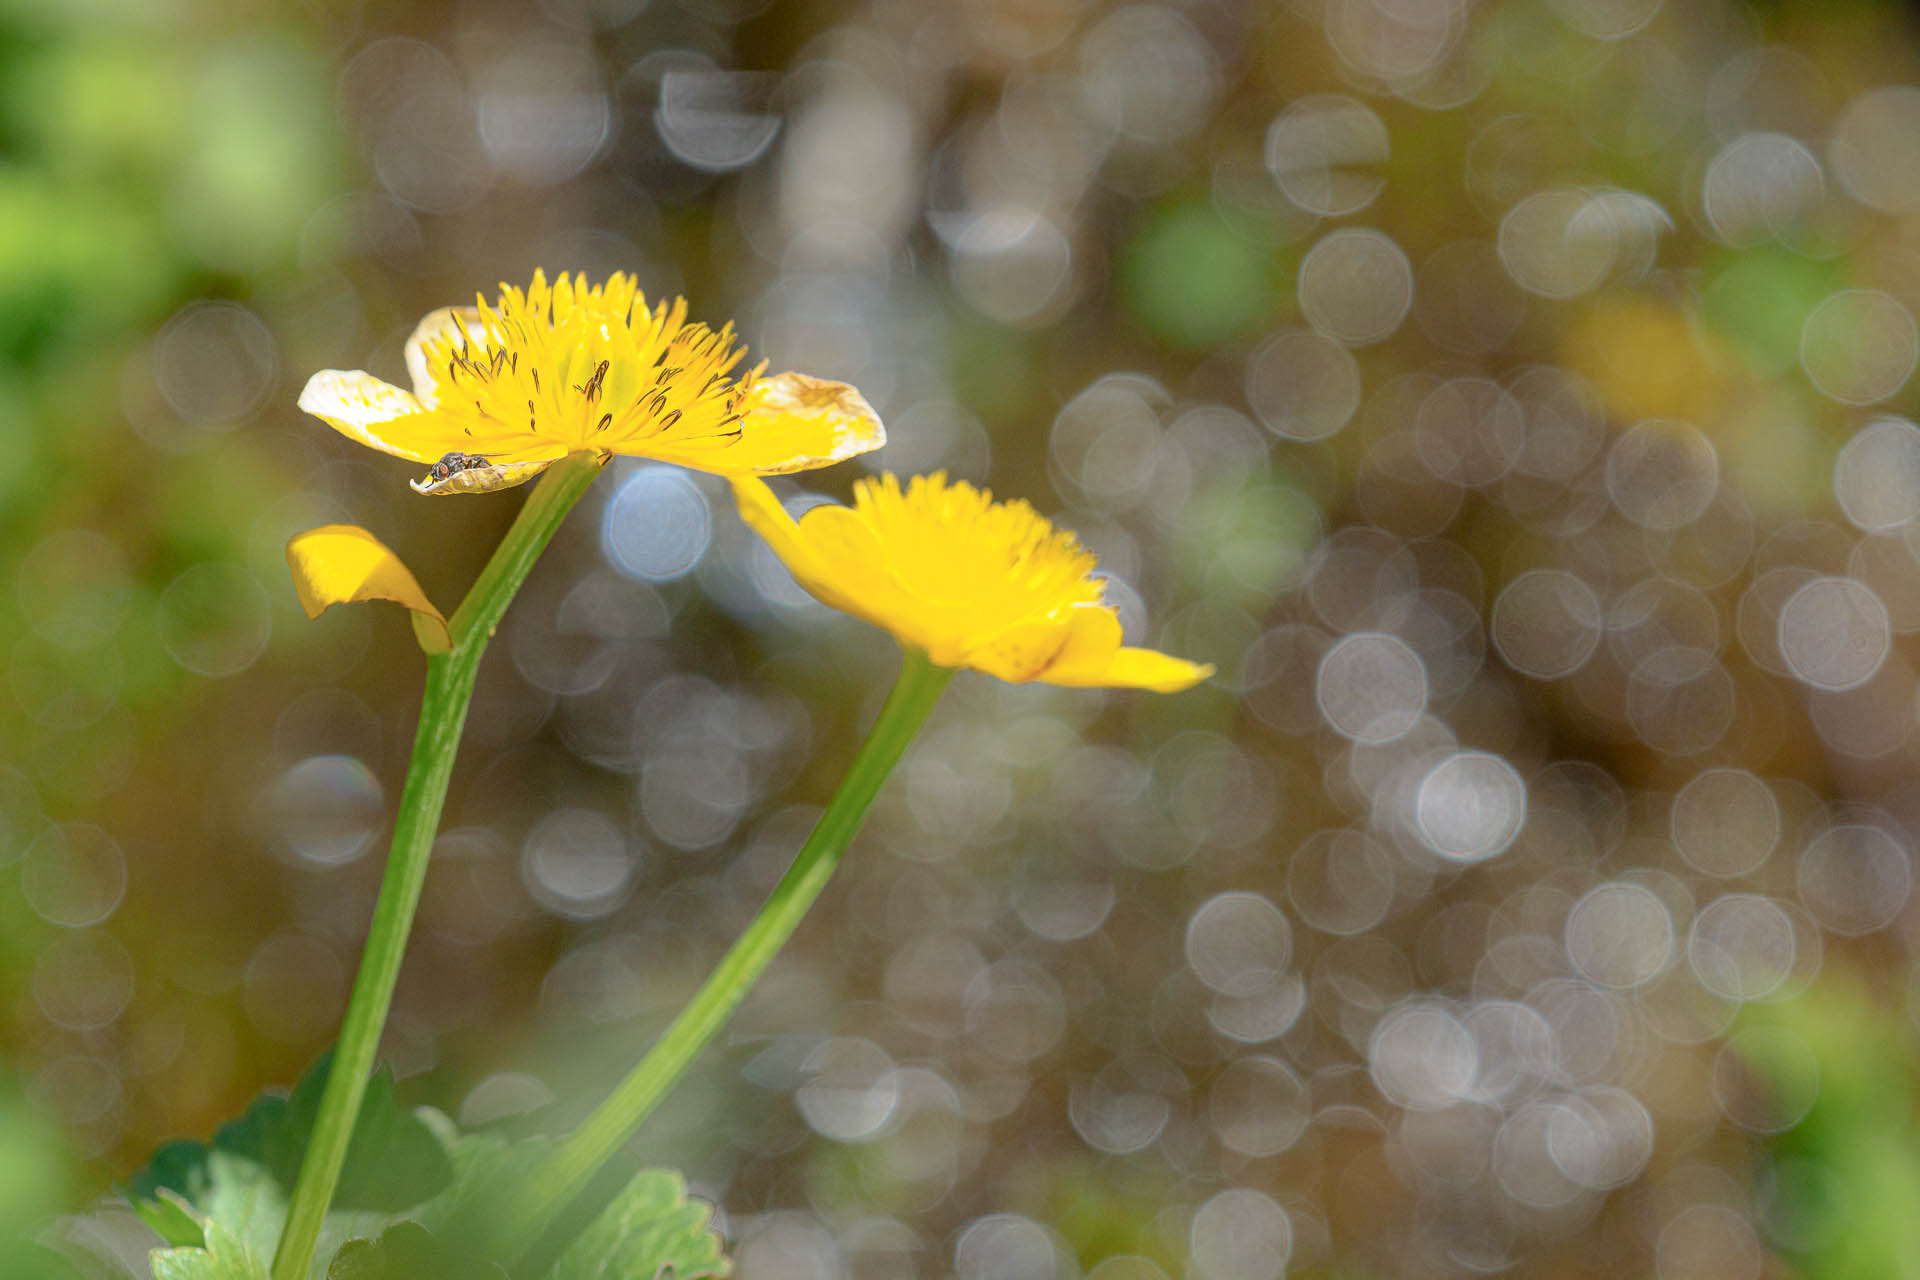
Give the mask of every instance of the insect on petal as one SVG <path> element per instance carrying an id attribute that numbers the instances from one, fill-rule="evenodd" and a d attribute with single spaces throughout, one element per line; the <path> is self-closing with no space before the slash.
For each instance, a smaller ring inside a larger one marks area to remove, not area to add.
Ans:
<path id="1" fill-rule="evenodd" d="M 417 493 L 440 496 L 452 494 L 480 493 L 491 492 L 523 484 L 553 464 L 551 460 L 479 465 L 456 471 L 440 479 L 411 480 L 408 485 Z"/>

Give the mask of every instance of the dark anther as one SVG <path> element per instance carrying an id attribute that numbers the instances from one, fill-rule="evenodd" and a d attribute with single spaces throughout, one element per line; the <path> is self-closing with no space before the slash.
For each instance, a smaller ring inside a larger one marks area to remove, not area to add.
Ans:
<path id="1" fill-rule="evenodd" d="M 594 401 L 599 395 L 604 378 L 609 368 L 610 362 L 606 360 L 602 360 L 589 379 L 584 385 L 577 385 L 575 389 L 580 391 L 588 402 Z"/>

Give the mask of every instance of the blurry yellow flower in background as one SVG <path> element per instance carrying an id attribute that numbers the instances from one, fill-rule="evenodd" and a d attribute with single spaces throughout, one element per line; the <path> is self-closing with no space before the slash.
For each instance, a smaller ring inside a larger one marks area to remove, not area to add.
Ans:
<path id="1" fill-rule="evenodd" d="M 1561 337 L 1561 357 L 1564 365 L 1588 380 L 1597 390 L 1610 417 L 1624 425 L 1651 418 L 1678 419 L 1711 429 L 1723 416 L 1723 409 L 1738 385 L 1736 359 L 1721 341 L 1682 307 L 1666 299 L 1640 296 L 1604 295 L 1581 307 Z"/>
<path id="2" fill-rule="evenodd" d="M 299 406 L 363 445 L 431 466 L 428 476 L 412 486 L 422 493 L 483 492 L 522 483 L 570 453 L 629 454 L 722 475 L 779 474 L 827 465 L 881 446 L 886 436 L 877 416 L 853 387 L 792 372 L 762 379 L 757 369 L 734 375 L 742 356 L 729 325 L 717 331 L 686 320 L 684 300 L 648 305 L 631 277 L 618 273 L 594 288 L 563 273 L 551 284 L 537 271 L 527 291 L 503 285 L 496 304 L 436 310 L 423 319 L 406 346 L 411 393 L 362 372 L 322 371 L 308 380 Z"/>
<path id="3" fill-rule="evenodd" d="M 1069 532 L 1057 530 L 1024 501 L 993 502 L 990 494 L 937 474 L 914 477 L 904 490 L 894 475 L 856 483 L 854 506 L 815 506 L 795 522 L 765 483 L 752 477 L 733 480 L 743 519 L 767 540 L 800 583 L 823 602 L 884 628 L 940 666 L 973 668 L 1013 682 L 1039 681 L 1066 686 L 1131 686 L 1173 693 L 1209 676 L 1213 669 L 1146 649 L 1124 647 L 1116 610 L 1101 603 L 1101 583 L 1090 575 L 1097 561 Z"/>

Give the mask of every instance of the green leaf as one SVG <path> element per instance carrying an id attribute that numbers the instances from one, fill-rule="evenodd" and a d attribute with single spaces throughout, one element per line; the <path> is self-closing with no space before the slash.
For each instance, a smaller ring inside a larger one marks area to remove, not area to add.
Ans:
<path id="1" fill-rule="evenodd" d="M 285 1220 L 288 1198 L 313 1127 L 330 1059 L 325 1056 L 306 1073 L 290 1096 L 257 1098 L 240 1117 L 219 1129 L 211 1143 L 179 1142 L 162 1147 L 125 1188 L 137 1214 L 170 1245 L 200 1250 L 214 1223 L 258 1257 L 271 1258 Z M 390 1074 L 382 1070 L 369 1084 L 336 1198 L 322 1228 L 316 1257 L 325 1261 L 350 1238 L 377 1235 L 404 1213 L 448 1190 L 454 1182 L 454 1166 L 440 1135 L 422 1118 L 399 1107 Z"/>
<path id="2" fill-rule="evenodd" d="M 155 1201 L 162 1190 L 172 1191 L 191 1206 L 204 1210 L 216 1181 L 211 1165 L 215 1153 L 238 1157 L 260 1167 L 284 1193 L 293 1187 L 324 1089 L 330 1055 L 325 1055 L 306 1072 L 290 1097 L 265 1096 L 252 1103 L 241 1117 L 218 1130 L 211 1144 L 180 1141 L 159 1149 L 146 1168 L 129 1181 L 127 1193 L 136 1204 Z M 418 1204 L 444 1189 L 453 1178 L 452 1166 L 440 1141 L 421 1119 L 398 1106 L 390 1073 L 382 1069 L 370 1081 L 335 1199 L 336 1208 L 393 1214 Z"/>
<path id="3" fill-rule="evenodd" d="M 181 1247 L 205 1247 L 204 1232 L 200 1222 L 192 1213 L 190 1204 L 176 1192 L 162 1187 L 154 1199 L 132 1201 L 132 1207 L 135 1213 L 169 1245 Z"/>
<path id="4" fill-rule="evenodd" d="M 207 1181 L 199 1206 L 204 1214 L 204 1228 L 210 1234 L 217 1227 L 262 1258 L 271 1258 L 286 1212 L 287 1196 L 268 1171 L 247 1158 L 214 1149 L 206 1164 Z"/>
<path id="5" fill-rule="evenodd" d="M 522 1195 L 532 1170 L 553 1148 L 549 1139 L 512 1141 L 494 1132 L 462 1133 L 450 1119 L 427 1107 L 404 1113 L 394 1100 L 391 1080 L 383 1075 L 371 1085 L 352 1144 L 340 1199 L 324 1219 L 313 1272 L 330 1280 L 506 1280 L 498 1260 L 479 1259 L 463 1251 L 501 1207 Z M 259 1280 L 278 1243 L 288 1199 L 324 1080 L 324 1062 L 309 1072 L 290 1097 L 257 1099 L 239 1119 L 221 1128 L 211 1144 L 176 1143 L 161 1149 L 127 1187 L 137 1212 L 172 1248 L 154 1252 L 154 1280 Z M 731 1270 L 704 1203 L 689 1200 L 680 1174 L 655 1170 L 637 1174 L 564 1250 L 546 1280 L 657 1280 L 665 1267 L 675 1280 L 727 1276 Z"/>
<path id="6" fill-rule="evenodd" d="M 209 1222 L 206 1227 L 206 1246 L 202 1248 L 176 1248 L 156 1251 L 150 1256 L 154 1280 L 267 1280 L 269 1274 L 265 1260 L 243 1241 L 218 1222 Z"/>
<path id="7" fill-rule="evenodd" d="M 548 1274 L 548 1280 L 653 1280 L 664 1272 L 678 1280 L 727 1276 L 732 1271 L 718 1235 L 710 1228 L 711 1206 L 688 1199 L 684 1179 L 676 1171 L 646 1170 L 638 1173 L 578 1238 L 562 1254 Z"/>
<path id="8" fill-rule="evenodd" d="M 452 1120 L 428 1107 L 417 1112 L 423 1124 L 436 1133 L 449 1157 L 453 1174 L 443 1192 L 418 1208 L 412 1216 L 437 1234 L 463 1238 L 489 1219 L 499 1204 L 515 1196 L 517 1188 L 552 1147 L 551 1141 L 542 1137 L 513 1142 L 496 1132 L 461 1133 Z"/>
<path id="9" fill-rule="evenodd" d="M 506 1280 L 506 1272 L 498 1266 L 472 1257 L 447 1240 L 438 1239 L 419 1224 L 411 1221 L 398 1224 L 381 1234 L 377 1240 L 355 1239 L 343 1246 L 327 1271 L 327 1280 Z"/>

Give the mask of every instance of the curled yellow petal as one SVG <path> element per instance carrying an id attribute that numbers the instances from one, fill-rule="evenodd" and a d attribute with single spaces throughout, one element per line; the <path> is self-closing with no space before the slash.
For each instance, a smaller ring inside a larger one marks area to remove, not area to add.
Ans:
<path id="1" fill-rule="evenodd" d="M 383 599 L 403 606 L 413 612 L 415 633 L 427 653 L 445 653 L 452 645 L 445 617 L 427 598 L 414 576 L 399 557 L 364 528 L 334 523 L 298 534 L 288 543 L 286 554 L 298 596 L 309 618 L 315 618 L 334 604 Z"/>
<path id="2" fill-rule="evenodd" d="M 409 481 L 409 486 L 417 493 L 431 495 L 492 492 L 526 483 L 552 465 L 552 459 L 494 464 L 483 458 L 455 453 L 447 456 L 423 479 Z M 453 470 L 451 464 L 457 461 L 463 465 Z M 447 474 L 438 474 L 444 468 Z"/>

